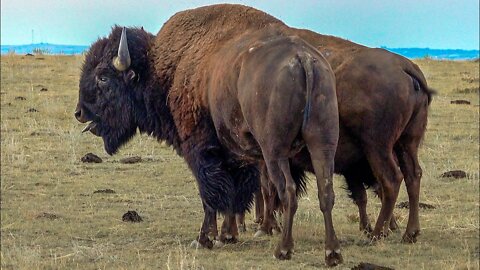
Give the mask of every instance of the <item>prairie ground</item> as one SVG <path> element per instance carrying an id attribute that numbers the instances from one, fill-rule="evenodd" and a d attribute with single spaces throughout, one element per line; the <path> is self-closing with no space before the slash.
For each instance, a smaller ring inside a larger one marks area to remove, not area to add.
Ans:
<path id="1" fill-rule="evenodd" d="M 308 194 L 300 199 L 294 225 L 295 253 L 291 261 L 276 261 L 272 256 L 278 237 L 253 238 L 255 227 L 252 214 L 247 215 L 247 232 L 241 234 L 239 243 L 212 250 L 194 249 L 189 245 L 196 236 L 204 217 L 195 181 L 185 163 L 168 147 L 147 136 L 137 136 L 114 157 L 104 153 L 102 140 L 90 134 L 80 134 L 83 126 L 74 119 L 73 114 L 77 100 L 80 69 L 83 60 L 82 56 L 34 56 L 6 55 L 1 58 L 1 269 L 311 269 L 324 267 L 324 239 L 323 218 L 318 206 L 315 183 L 310 181 Z M 424 170 L 421 186 L 421 202 L 433 205 L 436 209 L 420 209 L 422 233 L 416 244 L 402 244 L 400 240 L 407 221 L 408 209 L 395 208 L 401 230 L 372 245 L 366 244 L 366 238 L 358 229 L 357 208 L 346 195 L 343 177 L 335 177 L 336 203 L 334 209 L 334 221 L 345 261 L 338 269 L 348 269 L 363 261 L 399 269 L 479 269 L 479 63 L 471 61 L 438 61 L 424 59 L 415 61 L 423 70 L 431 87 L 438 91 L 431 106 L 427 131 L 420 153 L 421 164 Z M 122 222 L 122 215 L 129 210 L 136 210 L 144 220 L 138 223 Z M 370 191 L 369 213 L 374 220 L 380 209 L 379 201 Z M 439 177 L 448 170 L 464 170 L 468 177 L 460 179 Z M 103 158 L 103 163 L 83 163 L 80 159 L 90 151 Z M 120 158 L 141 156 L 141 162 L 133 164 L 120 163 Z M 408 200 L 403 184 L 397 203 Z M 449 103 L 459 99 L 470 101 L 470 105 Z M 96 192 L 110 188 L 114 193 Z"/>

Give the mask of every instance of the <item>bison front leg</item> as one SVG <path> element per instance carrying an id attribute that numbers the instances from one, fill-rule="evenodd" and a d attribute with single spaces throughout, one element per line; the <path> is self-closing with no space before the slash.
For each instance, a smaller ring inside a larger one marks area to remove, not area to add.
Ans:
<path id="1" fill-rule="evenodd" d="M 393 215 L 393 211 L 403 176 L 393 156 L 392 149 L 377 147 L 369 146 L 367 149 L 367 157 L 372 168 L 372 170 L 377 180 L 380 184 L 381 191 L 379 194 L 382 200 L 382 206 L 378 218 L 371 236 L 373 240 L 375 240 L 388 235 L 390 231 L 391 219 Z"/>
<path id="2" fill-rule="evenodd" d="M 362 173 L 357 170 L 351 170 L 344 174 L 348 188 L 351 193 L 351 197 L 358 208 L 359 214 L 359 227 L 361 231 L 368 235 L 372 232 L 372 228 L 368 217 L 367 210 L 367 195 L 366 190 L 363 183 L 359 177 L 362 177 Z"/>
<path id="3" fill-rule="evenodd" d="M 204 214 L 204 218 L 197 241 L 193 241 L 192 244 L 193 247 L 197 248 L 201 246 L 206 248 L 211 249 L 214 245 L 212 240 L 215 236 L 214 235 L 212 239 L 209 238 L 212 234 L 217 235 L 217 230 L 216 217 L 216 213 L 215 211 L 211 209 L 203 203 Z"/>
<path id="4" fill-rule="evenodd" d="M 277 194 L 275 186 L 269 179 L 268 172 L 264 163 L 261 168 L 261 202 L 264 206 L 262 215 L 263 217 L 259 230 L 255 233 L 254 237 L 258 237 L 266 235 L 271 235 L 275 232 L 280 232 L 281 230 L 275 218 L 274 213 L 276 209 L 275 201 Z"/>
<path id="5" fill-rule="evenodd" d="M 262 192 L 261 190 L 260 190 L 256 192 L 254 197 L 255 205 L 255 218 L 254 223 L 261 224 L 264 218 L 264 202 Z"/>
<path id="6" fill-rule="evenodd" d="M 246 232 L 245 214 L 246 213 L 240 213 L 242 214 L 236 214 L 235 216 L 238 229 L 241 232 Z"/>
<path id="7" fill-rule="evenodd" d="M 420 233 L 419 210 L 419 204 L 420 182 L 422 174 L 422 170 L 418 161 L 418 149 L 419 141 L 404 139 L 400 144 L 398 155 L 400 162 L 400 166 L 405 176 L 405 181 L 409 198 L 409 216 L 406 230 L 401 240 L 406 243 L 414 243 L 417 241 L 417 237 Z"/>
<path id="8" fill-rule="evenodd" d="M 235 215 L 233 214 L 225 214 L 224 222 L 223 222 L 221 230 L 221 235 L 220 233 L 219 240 L 223 243 L 234 243 L 238 242 L 238 238 L 239 234 Z"/>
<path id="9" fill-rule="evenodd" d="M 198 239 L 198 244 L 209 249 L 213 247 L 213 242 L 209 237 L 209 235 L 217 236 L 216 212 L 225 213 L 231 213 L 233 208 L 232 205 L 232 198 L 235 194 L 234 189 L 235 187 L 233 179 L 225 167 L 226 162 L 223 160 L 221 150 L 218 148 L 212 147 L 204 148 L 197 145 L 197 148 L 186 155 L 186 160 L 196 178 L 205 215 Z"/>
<path id="10" fill-rule="evenodd" d="M 395 215 L 392 212 L 391 220 L 390 218 L 389 228 L 391 231 L 395 231 L 398 230 L 398 225 L 396 221 Z M 383 201 L 383 195 L 382 191 L 381 186 L 377 185 L 375 187 L 375 192 L 378 196 L 381 202 Z"/>

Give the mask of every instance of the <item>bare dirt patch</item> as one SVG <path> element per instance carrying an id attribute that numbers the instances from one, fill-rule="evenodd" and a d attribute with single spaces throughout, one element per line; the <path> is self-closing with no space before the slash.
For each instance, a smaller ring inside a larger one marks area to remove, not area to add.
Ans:
<path id="1" fill-rule="evenodd" d="M 143 220 L 139 214 L 135 211 L 131 210 L 133 211 L 127 211 L 122 217 L 122 221 L 127 222 L 142 222 Z"/>
<path id="2" fill-rule="evenodd" d="M 104 161 L 99 157 L 96 155 L 92 153 L 87 153 L 86 155 L 81 158 L 81 161 L 85 163 L 100 163 Z"/>

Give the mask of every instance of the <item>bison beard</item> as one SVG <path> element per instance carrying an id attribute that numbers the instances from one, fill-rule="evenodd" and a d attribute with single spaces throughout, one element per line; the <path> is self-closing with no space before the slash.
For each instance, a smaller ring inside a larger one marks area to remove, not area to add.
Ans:
<path id="1" fill-rule="evenodd" d="M 229 161 L 229 157 L 227 153 L 220 145 L 214 133 L 206 141 L 196 145 L 191 149 L 188 155 L 185 155 L 185 159 L 191 170 L 197 179 L 200 195 L 204 204 L 209 210 L 232 214 L 242 213 L 252 205 L 254 193 L 258 191 L 259 187 L 259 173 L 256 165 L 245 165 L 233 160 Z"/>
<path id="2" fill-rule="evenodd" d="M 268 84 L 264 95 L 270 95 L 270 91 L 286 91 L 279 95 L 271 95 L 275 104 L 285 103 L 287 109 L 290 100 L 281 98 L 287 94 L 294 95 L 296 103 L 288 117 L 296 117 L 286 126 L 294 126 L 299 129 L 289 129 L 291 141 L 283 141 L 280 128 L 274 137 L 262 132 L 264 146 L 270 151 L 269 163 L 273 166 L 271 171 L 276 173 L 275 181 L 284 181 L 292 172 L 295 179 L 304 175 L 295 168 L 288 170 L 288 157 L 300 148 L 291 148 L 292 145 L 303 145 L 293 141 L 300 133 L 301 119 L 295 118 L 302 114 L 306 100 L 314 106 L 310 118 L 305 119 L 301 133 L 306 135 L 319 154 L 319 146 L 328 144 L 328 153 L 320 155 L 316 164 L 319 172 L 325 172 L 319 180 L 325 186 L 328 197 L 320 203 L 327 219 L 326 232 L 327 264 L 334 265 L 342 261 L 339 246 L 331 220 L 332 197 L 333 191 L 330 184 L 333 171 L 325 169 L 331 167 L 335 146 L 338 139 L 338 113 L 334 87 L 333 73 L 323 57 L 313 48 L 298 38 L 291 37 L 279 29 L 286 29 L 278 20 L 252 8 L 242 7 L 242 12 L 237 12 L 238 6 L 220 5 L 181 12 L 169 19 L 155 37 L 142 29 L 114 27 L 109 37 L 100 39 L 92 45 L 85 58 L 80 81 L 79 100 L 75 117 L 82 123 L 91 122 L 86 129 L 103 138 L 106 152 L 113 154 L 139 130 L 169 144 L 185 159 L 196 178 L 205 213 L 204 222 L 198 240 L 203 246 L 212 247 L 212 243 L 208 236 L 217 211 L 225 214 L 229 221 L 222 226 L 221 240 L 234 242 L 238 232 L 233 217 L 235 213 L 242 213 L 251 207 L 253 195 L 259 188 L 259 172 L 257 167 L 261 152 L 258 143 L 249 146 L 257 149 L 242 154 L 230 148 L 218 137 L 217 122 L 214 123 L 209 89 L 216 88 L 214 95 L 224 95 L 229 89 L 214 83 L 221 80 L 209 80 L 213 69 L 220 78 L 235 81 L 236 71 L 229 63 L 223 63 L 226 68 L 214 69 L 215 63 L 222 60 L 222 55 L 214 55 L 223 50 L 228 55 L 230 47 L 239 55 L 250 55 L 246 63 L 253 67 L 245 71 L 246 78 L 253 78 L 253 71 L 261 64 L 249 49 L 256 45 L 270 63 L 270 67 L 275 67 L 275 73 L 268 73 L 271 68 L 264 68 L 264 74 L 255 84 L 257 90 L 264 82 Z M 296 188 L 288 183 L 288 194 L 281 197 L 290 201 L 289 219 L 290 229 L 279 244 L 275 253 L 276 258 L 290 259 L 293 249 L 292 225 L 296 207 Z M 323 97 L 310 100 L 304 93 L 305 75 L 305 68 L 314 69 L 314 79 L 320 82 L 309 86 L 309 90 Z M 256 118 L 257 126 L 263 121 L 274 127 L 281 127 L 278 121 L 284 117 L 280 116 L 276 118 Z M 319 131 L 326 133 L 325 142 L 319 143 L 312 140 Z M 222 100 L 239 107 L 238 100 L 232 95 Z M 249 106 L 265 106 L 259 100 L 251 97 Z M 298 56 L 309 58 L 309 67 L 304 67 Z M 272 75 L 277 76 L 278 80 L 260 80 Z M 238 37 L 244 38 L 245 43 L 235 43 Z M 215 108 L 230 106 L 219 102 Z M 282 155 L 274 154 L 278 145 Z M 251 94 L 249 86 L 241 90 Z M 283 87 L 285 81 L 293 88 Z M 293 82 L 286 75 L 295 76 Z M 236 59 L 234 53 L 228 56 Z M 254 81 L 244 80 L 244 84 Z M 319 123 L 326 123 L 318 128 Z"/>

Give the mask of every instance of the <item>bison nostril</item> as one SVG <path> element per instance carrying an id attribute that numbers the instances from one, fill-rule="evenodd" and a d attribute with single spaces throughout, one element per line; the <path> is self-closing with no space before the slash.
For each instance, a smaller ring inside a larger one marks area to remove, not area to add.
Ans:
<path id="1" fill-rule="evenodd" d="M 82 111 L 80 110 L 76 110 L 74 114 L 76 119 L 81 122 L 82 122 Z"/>

